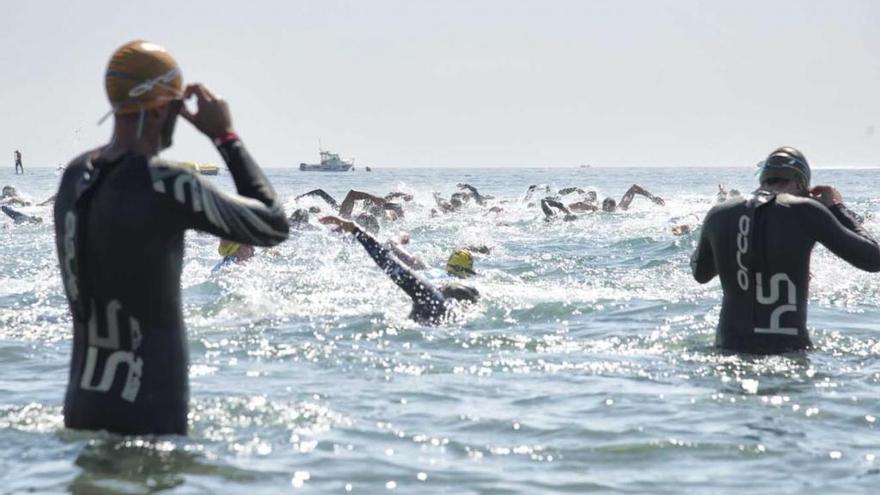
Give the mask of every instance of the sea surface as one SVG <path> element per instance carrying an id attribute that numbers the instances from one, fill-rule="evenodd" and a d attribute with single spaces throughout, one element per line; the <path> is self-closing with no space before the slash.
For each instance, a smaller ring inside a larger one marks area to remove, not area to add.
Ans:
<path id="1" fill-rule="evenodd" d="M 702 286 L 692 280 L 688 264 L 698 233 L 675 237 L 670 228 L 680 222 L 696 226 L 714 202 L 718 183 L 747 192 L 755 187 L 754 169 L 382 169 L 331 174 L 269 168 L 269 176 L 290 212 L 297 194 L 321 186 L 340 200 L 349 187 L 382 194 L 395 190 L 415 193 L 402 222 L 383 226 L 382 238 L 409 232 L 410 250 L 438 269 L 455 247 L 488 244 L 492 254 L 477 256 L 474 283 L 484 297 L 461 321 L 431 328 L 407 320 L 410 301 L 375 265 L 360 246 L 325 230 L 295 234 L 278 248 L 260 250 L 252 262 L 211 273 L 218 260 L 216 238 L 189 232 L 182 281 L 191 363 L 190 436 L 128 437 L 63 429 L 62 408 L 71 346 L 71 324 L 57 266 L 50 207 L 23 208 L 47 218 L 43 225 L 16 225 L 0 217 L 0 494 L 37 493 L 130 494 L 142 493 L 227 494 L 323 493 L 514 494 L 566 493 L 727 494 L 877 493 L 880 485 L 880 276 L 859 272 L 820 247 L 813 254 L 809 325 L 816 349 L 808 353 L 768 357 L 723 354 L 712 347 L 722 294 L 717 280 Z M 521 201 L 528 185 L 578 186 L 617 198 L 634 182 L 667 199 L 663 208 L 638 197 L 629 212 L 588 215 L 576 222 L 544 222 L 540 210 Z M 835 184 L 855 211 L 868 215 L 867 229 L 880 235 L 880 170 L 816 170 L 814 182 Z M 433 190 L 450 195 L 460 181 L 471 183 L 505 209 L 495 214 L 473 204 L 457 214 L 430 217 Z M 59 176 L 54 169 L 32 169 L 17 177 L 9 166 L 0 179 L 38 202 L 55 192 Z M 209 179 L 231 189 L 227 173 Z"/>

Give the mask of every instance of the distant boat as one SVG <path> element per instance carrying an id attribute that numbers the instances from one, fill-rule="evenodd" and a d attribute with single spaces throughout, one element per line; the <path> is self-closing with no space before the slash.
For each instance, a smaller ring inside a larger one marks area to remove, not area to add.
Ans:
<path id="1" fill-rule="evenodd" d="M 320 150 L 321 164 L 312 164 L 300 163 L 300 171 L 321 171 L 342 172 L 354 170 L 354 160 L 350 159 L 346 161 L 340 158 L 339 155 L 331 152 Z"/>
<path id="2" fill-rule="evenodd" d="M 366 172 L 370 172 L 373 170 L 368 166 L 366 166 L 365 169 Z"/>
<path id="3" fill-rule="evenodd" d="M 190 161 L 181 161 L 177 163 L 179 165 L 201 175 L 219 175 L 219 167 L 216 165 L 208 163 L 202 163 L 202 164 Z"/>

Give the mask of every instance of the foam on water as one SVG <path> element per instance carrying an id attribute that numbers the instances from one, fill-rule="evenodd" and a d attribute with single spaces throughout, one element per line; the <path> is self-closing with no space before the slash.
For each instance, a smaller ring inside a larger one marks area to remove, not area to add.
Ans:
<path id="1" fill-rule="evenodd" d="M 721 293 L 717 281 L 702 287 L 691 280 L 687 263 L 698 234 L 674 237 L 669 230 L 676 222 L 695 223 L 713 205 L 716 182 L 747 191 L 754 179 L 749 170 L 577 169 L 573 170 L 384 170 L 331 175 L 272 169 L 269 174 L 290 211 L 297 194 L 322 186 L 339 199 L 352 187 L 378 193 L 401 189 L 416 194 L 405 218 L 382 234 L 411 233 L 411 250 L 434 267 L 442 267 L 451 249 L 471 244 L 488 244 L 491 255 L 477 255 L 478 278 L 473 281 L 484 299 L 460 320 L 431 329 L 407 320 L 410 302 L 372 263 L 359 245 L 323 231 L 299 233 L 246 264 L 210 273 L 217 260 L 216 240 L 204 234 L 188 233 L 182 285 L 191 356 L 190 437 L 134 438 L 63 430 L 61 405 L 69 363 L 70 323 L 57 269 L 51 223 L 16 226 L 0 218 L 0 441 L 0 492 L 148 493 L 165 489 L 181 493 L 376 492 L 433 493 L 572 493 L 616 491 L 653 493 L 773 491 L 846 492 L 871 490 L 877 479 L 877 396 L 880 391 L 879 285 L 875 275 L 858 272 L 819 247 L 813 257 L 809 323 L 817 349 L 807 354 L 767 357 L 727 355 L 712 349 Z M 628 213 L 587 215 L 577 222 L 544 223 L 540 211 L 520 201 L 528 184 L 577 185 L 617 197 L 635 181 L 667 199 L 662 209 L 638 200 Z M 878 171 L 816 171 L 816 181 L 837 184 L 856 211 L 869 214 L 868 230 L 880 232 L 876 217 L 880 202 L 870 188 Z M 458 182 L 468 182 L 506 202 L 498 214 L 473 207 L 453 216 L 430 217 L 433 190 L 449 194 Z M 54 193 L 55 172 L 31 169 L 26 177 L 3 177 L 37 200 Z M 50 218 L 50 208 L 33 206 L 28 212 Z M 213 179 L 230 188 L 228 175 Z"/>

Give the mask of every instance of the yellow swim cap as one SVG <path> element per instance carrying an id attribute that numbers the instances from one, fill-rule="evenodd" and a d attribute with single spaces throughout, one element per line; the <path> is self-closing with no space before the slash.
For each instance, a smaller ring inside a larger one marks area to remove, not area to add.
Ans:
<path id="1" fill-rule="evenodd" d="M 236 254 L 241 247 L 241 244 L 231 241 L 223 239 L 225 240 L 221 240 L 220 244 L 218 248 L 218 252 L 221 256 L 225 257 L 230 256 Z"/>
<path id="2" fill-rule="evenodd" d="M 160 107 L 183 96 L 183 84 L 182 75 L 175 59 L 162 47 L 156 44 L 141 40 L 136 40 L 127 43 L 115 51 L 108 65 L 105 77 L 105 88 L 114 112 L 119 116 Z"/>
<path id="3" fill-rule="evenodd" d="M 460 249 L 452 253 L 448 260 L 446 267 L 447 273 L 459 277 L 464 278 L 476 274 L 473 269 L 473 257 L 471 252 L 466 249 Z"/>

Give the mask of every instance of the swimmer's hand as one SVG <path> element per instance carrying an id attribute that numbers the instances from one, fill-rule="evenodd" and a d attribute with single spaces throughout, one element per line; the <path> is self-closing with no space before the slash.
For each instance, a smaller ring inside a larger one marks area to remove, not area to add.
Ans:
<path id="1" fill-rule="evenodd" d="M 665 205 L 665 201 L 660 197 L 656 196 L 651 196 L 651 198 L 650 198 L 655 204 L 663 206 Z"/>
<path id="2" fill-rule="evenodd" d="M 319 221 L 321 224 L 338 227 L 335 230 L 349 233 L 353 233 L 357 230 L 357 226 L 354 222 L 342 219 L 342 218 L 334 216 L 327 216 L 320 219 Z"/>
<path id="3" fill-rule="evenodd" d="M 812 188 L 810 191 L 812 197 L 827 207 L 838 205 L 843 203 L 842 196 L 838 190 L 832 186 L 828 185 L 820 185 Z"/>
<path id="4" fill-rule="evenodd" d="M 214 94 L 202 84 L 191 84 L 184 89 L 184 101 L 196 97 L 197 110 L 194 114 L 184 105 L 181 109 L 180 114 L 202 133 L 212 140 L 229 133 L 234 133 L 228 103 L 221 97 Z"/>

